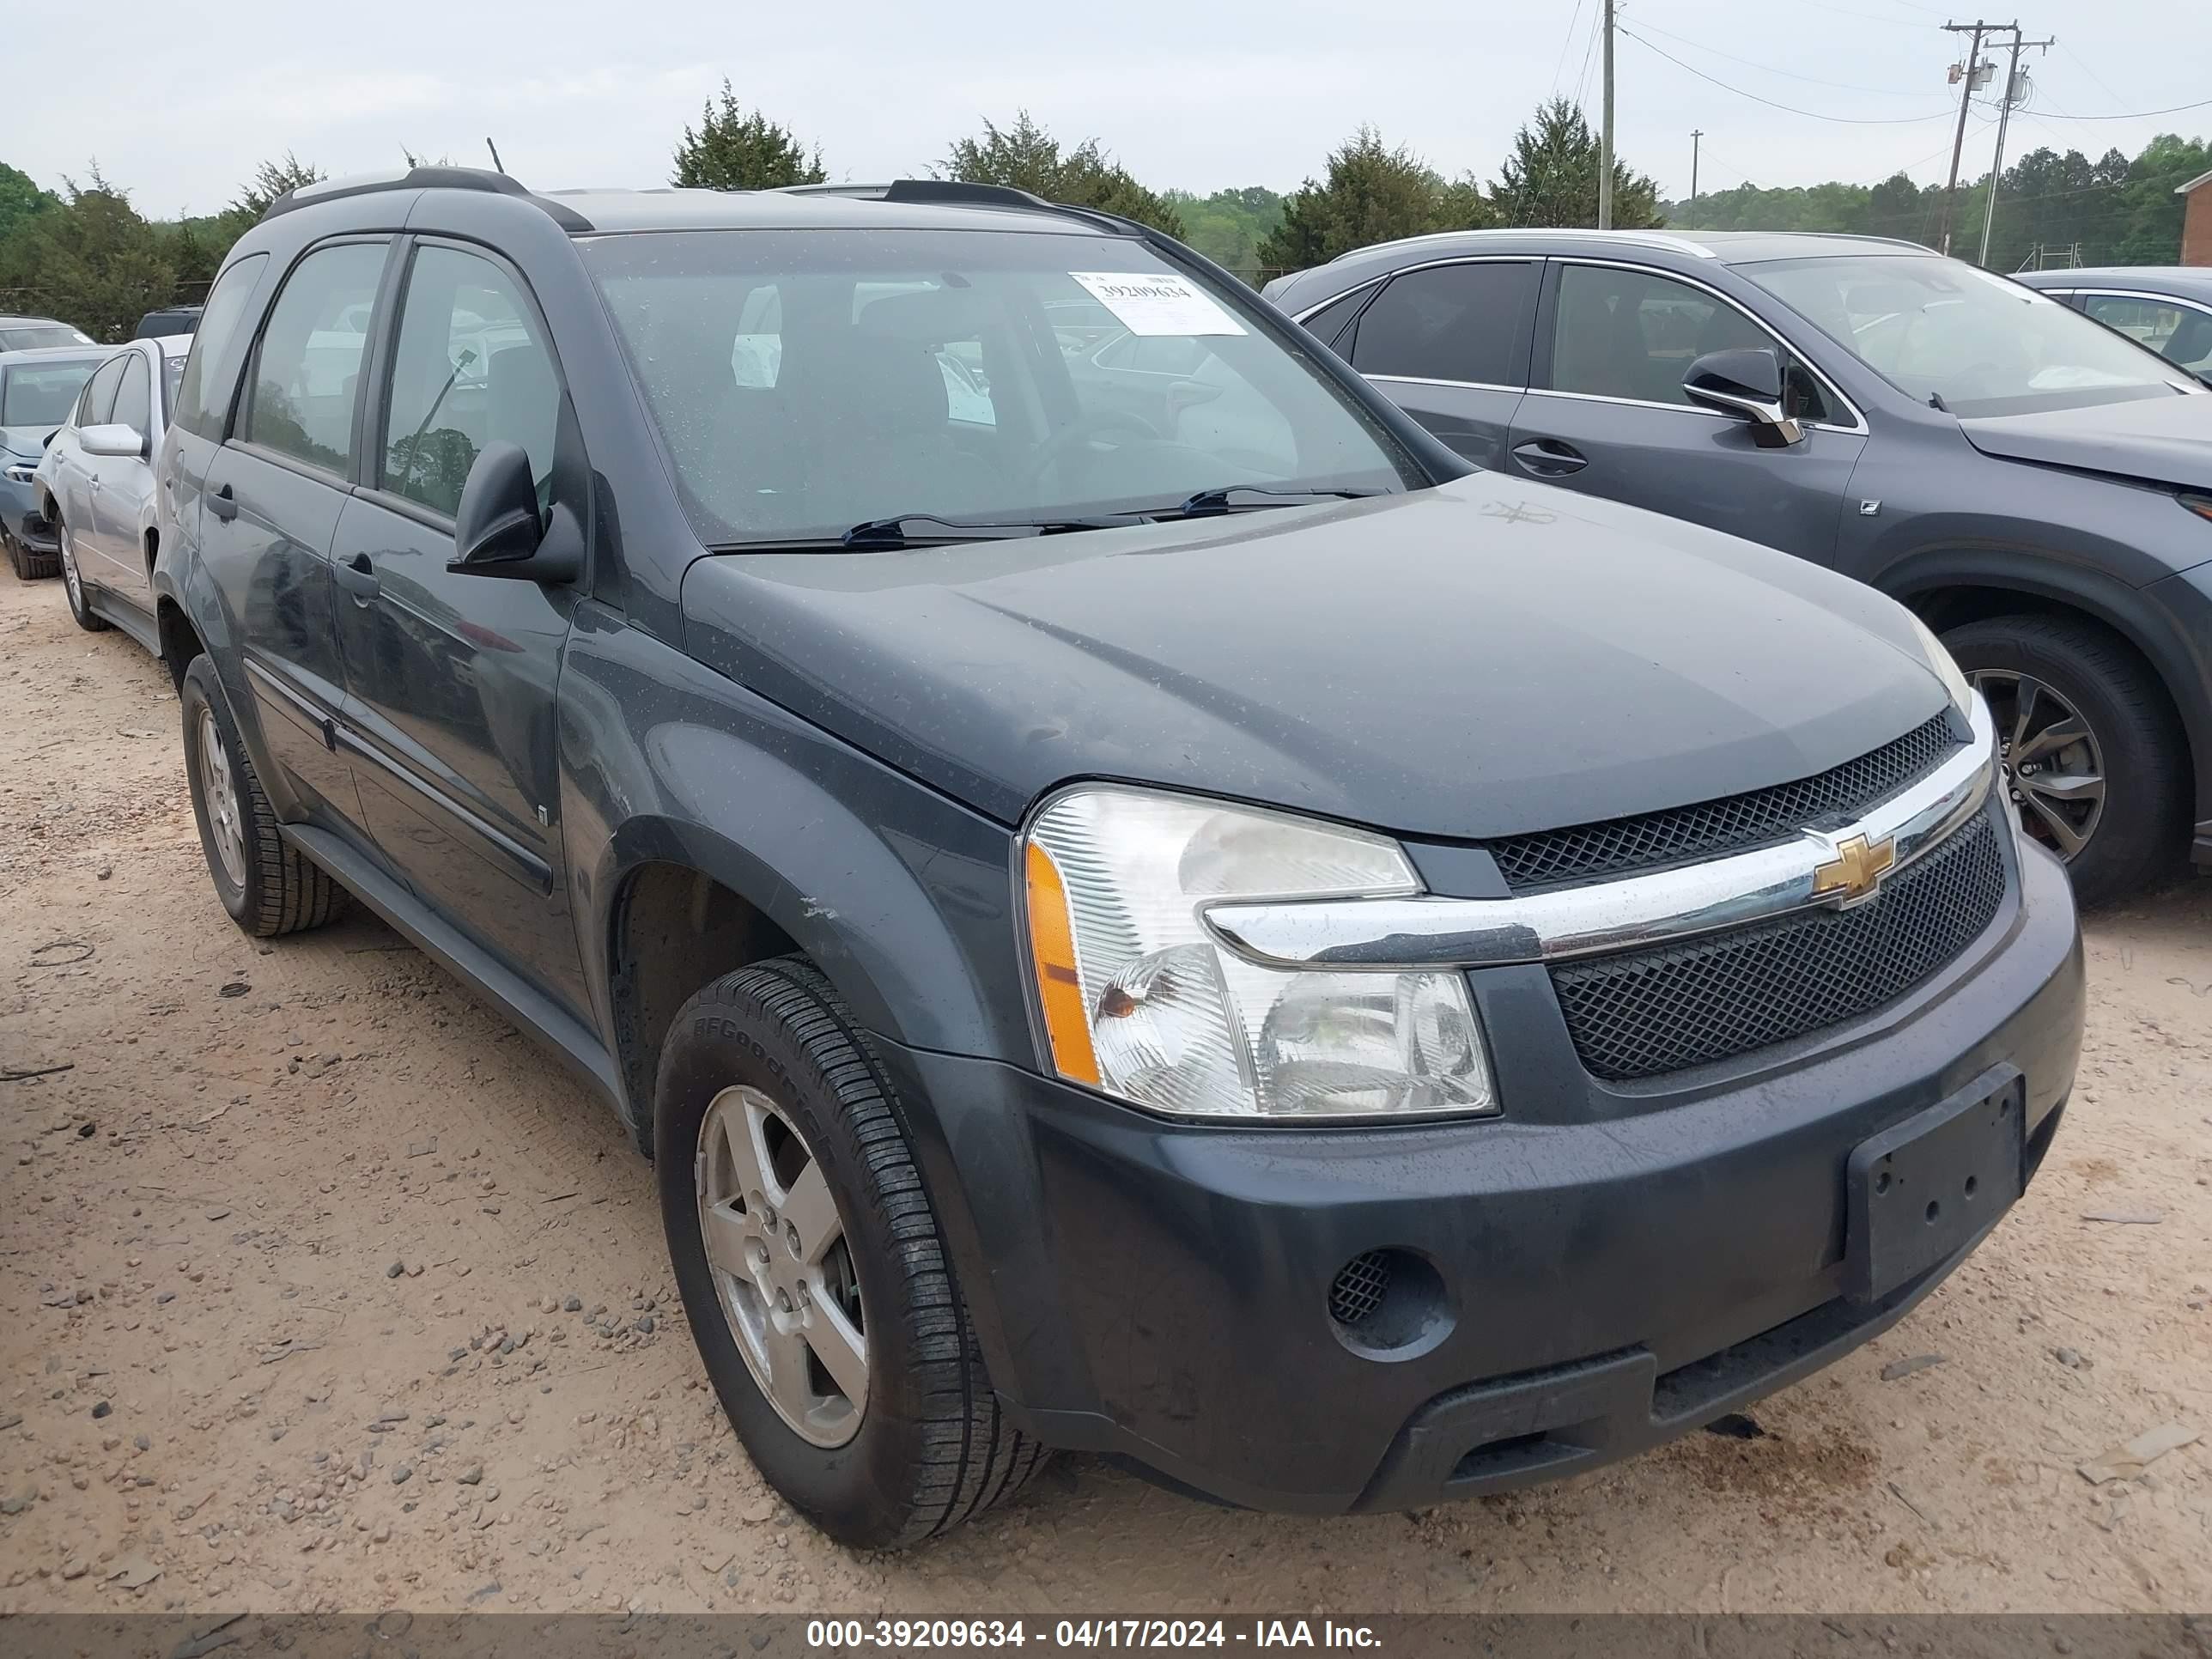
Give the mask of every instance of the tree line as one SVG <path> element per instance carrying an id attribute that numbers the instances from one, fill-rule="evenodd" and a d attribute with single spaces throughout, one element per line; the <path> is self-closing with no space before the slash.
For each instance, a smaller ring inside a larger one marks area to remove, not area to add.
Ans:
<path id="1" fill-rule="evenodd" d="M 1999 272 L 2057 264 L 2162 264 L 2177 260 L 2185 203 L 2175 188 L 2212 168 L 2212 143 L 2160 134 L 2132 159 L 2113 148 L 2094 161 L 2081 151 L 2039 148 L 2019 157 L 1998 177 L 1996 214 L 1986 264 Z M 1660 206 L 1668 224 L 1692 228 L 1845 232 L 1892 236 L 1933 245 L 1940 234 L 1943 191 L 1941 185 L 1921 186 L 1901 172 L 1874 185 L 1839 183 L 1767 190 L 1749 184 Z M 1979 252 L 1990 182 L 1987 174 L 1959 190 L 1952 214 L 1953 252 L 1971 258 Z"/>
<path id="2" fill-rule="evenodd" d="M 930 169 L 939 179 L 1013 186 L 1054 201 L 1103 210 L 1159 228 L 1252 283 L 1373 243 L 1425 233 L 1489 227 L 1594 226 L 1601 163 L 1599 141 L 1582 109 L 1564 97 L 1541 103 L 1518 130 L 1493 179 L 1445 172 L 1364 125 L 1331 151 L 1321 172 L 1286 194 L 1258 185 L 1200 194 L 1145 185 L 1096 137 L 1066 143 L 1026 112 L 953 141 Z M 219 213 L 150 222 L 96 168 L 52 191 L 0 162 L 0 310 L 58 317 L 105 340 L 125 339 L 145 311 L 200 298 L 231 245 L 282 192 L 324 176 L 290 153 L 261 165 Z M 2004 169 L 1989 264 L 2001 270 L 2035 263 L 2169 263 L 2178 257 L 2183 203 L 2172 186 L 2212 168 L 2212 145 L 2166 135 L 2131 159 L 2114 149 L 2094 162 L 2079 152 L 2037 149 Z M 1769 191 L 1747 184 L 1686 202 L 1662 201 L 1655 181 L 1616 156 L 1612 183 L 1616 226 L 1861 232 L 1930 242 L 1937 234 L 1942 191 L 1899 173 L 1873 185 L 1838 182 Z M 672 146 L 671 184 L 725 190 L 780 188 L 827 180 L 824 149 L 738 99 L 727 81 Z M 1987 178 L 1960 190 L 1953 212 L 1954 250 L 1970 256 L 1978 248 Z"/>

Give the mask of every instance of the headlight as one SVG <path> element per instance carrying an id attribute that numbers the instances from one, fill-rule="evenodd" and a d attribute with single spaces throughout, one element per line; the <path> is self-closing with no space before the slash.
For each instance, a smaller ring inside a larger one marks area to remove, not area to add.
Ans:
<path id="1" fill-rule="evenodd" d="M 1927 662 L 1942 679 L 1954 706 L 1963 710 L 1970 706 L 1972 689 L 1948 648 L 1918 617 L 1907 614 Z"/>
<path id="2" fill-rule="evenodd" d="M 1054 1067 L 1061 1075 L 1149 1109 L 1180 1116 L 1286 1119 L 1492 1113 L 1497 1108 L 1489 1061 L 1462 976 L 1455 972 L 1279 971 L 1252 965 L 1217 943 L 1202 918 L 1212 902 L 1270 898 L 1407 896 L 1423 890 L 1402 850 L 1389 838 L 1261 811 L 1127 788 L 1083 787 L 1058 795 L 1037 815 L 1022 848 L 1030 961 Z"/>
<path id="3" fill-rule="evenodd" d="M 33 462 L 10 462 L 4 466 L 4 475 L 9 481 L 20 484 L 30 484 L 33 480 L 37 464 Z"/>

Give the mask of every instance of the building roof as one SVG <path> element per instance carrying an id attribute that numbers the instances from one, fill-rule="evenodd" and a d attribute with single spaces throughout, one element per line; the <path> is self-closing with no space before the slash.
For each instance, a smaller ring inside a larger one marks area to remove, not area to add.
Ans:
<path id="1" fill-rule="evenodd" d="M 2187 195 L 2200 187 L 2212 183 L 2212 171 L 2209 171 L 2176 187 L 2175 193 Z"/>

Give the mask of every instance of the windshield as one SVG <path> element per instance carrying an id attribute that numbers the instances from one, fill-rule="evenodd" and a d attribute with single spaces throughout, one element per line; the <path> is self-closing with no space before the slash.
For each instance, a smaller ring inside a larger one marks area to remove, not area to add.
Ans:
<path id="1" fill-rule="evenodd" d="M 74 327 L 60 325 L 42 325 L 15 327 L 0 330 L 0 349 L 27 349 L 94 343 L 90 337 Z"/>
<path id="2" fill-rule="evenodd" d="M 58 360 L 15 365 L 4 370 L 4 380 L 0 380 L 0 426 L 58 426 L 65 422 L 86 380 L 103 360 L 96 356 L 80 360 Z"/>
<path id="3" fill-rule="evenodd" d="M 2189 388 L 2170 364 L 2049 297 L 1956 260 L 1878 255 L 1773 262 L 1744 266 L 1745 274 L 1831 335 L 1900 390 L 1923 401 L 1934 395 L 1948 411 L 1964 416 L 2015 414 L 2164 395 Z"/>
<path id="4" fill-rule="evenodd" d="M 1021 523 L 1175 506 L 1196 492 L 1242 484 L 1280 490 L 1396 490 L 1427 482 L 1372 414 L 1306 359 L 1260 331 L 1247 296 L 1218 291 L 1131 240 L 1090 235 L 896 230 L 640 232 L 583 244 L 674 465 L 694 527 L 709 545 L 836 537 L 864 521 L 898 516 Z"/>

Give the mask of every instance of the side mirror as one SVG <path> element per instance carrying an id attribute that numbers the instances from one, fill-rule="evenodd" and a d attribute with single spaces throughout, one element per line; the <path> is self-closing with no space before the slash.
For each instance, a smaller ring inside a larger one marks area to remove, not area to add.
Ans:
<path id="1" fill-rule="evenodd" d="M 118 422 L 88 426 L 79 429 L 79 442 L 87 453 L 97 456 L 140 458 L 147 453 L 146 436 L 131 425 Z"/>
<path id="2" fill-rule="evenodd" d="M 1771 347 L 1727 349 L 1702 355 L 1692 362 L 1682 383 L 1686 394 L 1696 404 L 1744 418 L 1751 423 L 1754 441 L 1762 447 L 1785 447 L 1802 441 L 1802 428 L 1786 409 L 1783 368 L 1778 352 Z"/>
<path id="3" fill-rule="evenodd" d="M 550 584 L 574 580 L 582 572 L 581 547 L 572 538 L 550 538 L 541 514 L 528 455 L 520 446 L 502 440 L 489 442 L 475 459 L 465 483 L 455 520 L 456 556 L 446 568 L 452 574 L 504 577 Z"/>

